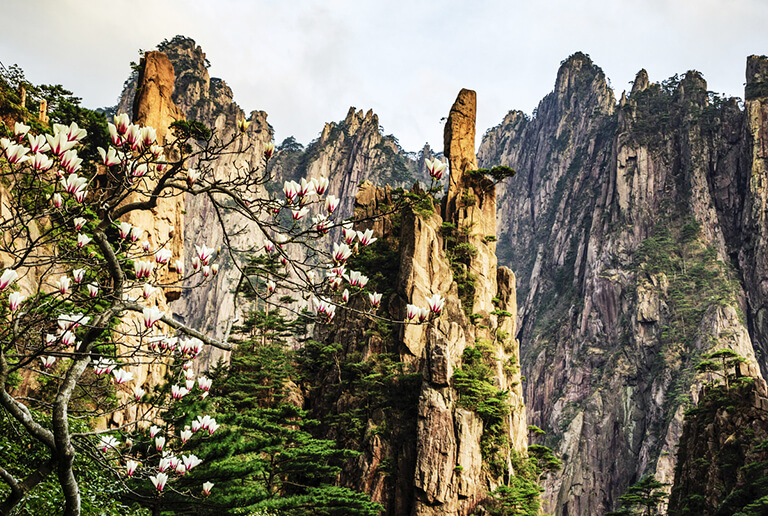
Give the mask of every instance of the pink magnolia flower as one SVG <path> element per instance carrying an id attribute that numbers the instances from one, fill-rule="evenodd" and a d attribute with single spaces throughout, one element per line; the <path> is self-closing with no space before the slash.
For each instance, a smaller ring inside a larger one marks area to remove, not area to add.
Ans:
<path id="1" fill-rule="evenodd" d="M 130 120 L 127 114 L 122 113 L 114 117 L 114 123 L 118 134 L 123 135 L 127 132 L 130 125 Z"/>
<path id="2" fill-rule="evenodd" d="M 182 442 L 184 444 L 192 437 L 193 433 L 189 428 L 190 427 L 186 427 L 184 430 L 180 431 L 180 438 Z"/>
<path id="3" fill-rule="evenodd" d="M 157 289 L 150 284 L 149 283 L 145 283 L 143 287 L 142 293 L 143 299 L 147 299 L 152 296 L 152 295 Z"/>
<path id="4" fill-rule="evenodd" d="M 52 150 L 46 141 L 46 136 L 43 134 L 37 135 L 27 134 L 29 142 L 30 148 L 30 152 L 35 153 L 44 153 Z"/>
<path id="5" fill-rule="evenodd" d="M 84 278 L 86 271 L 85 269 L 76 269 L 72 271 L 74 281 L 79 284 L 80 283 L 81 283 Z"/>
<path id="6" fill-rule="evenodd" d="M 304 208 L 298 209 L 293 209 L 292 212 L 292 216 L 293 220 L 299 220 L 301 219 L 309 213 L 309 209 L 305 207 Z"/>
<path id="7" fill-rule="evenodd" d="M 69 290 L 71 282 L 70 278 L 65 276 L 58 279 L 55 284 L 57 289 L 62 295 L 66 295 Z"/>
<path id="8" fill-rule="evenodd" d="M 340 244 L 334 243 L 333 250 L 333 257 L 334 261 L 338 264 L 342 264 L 346 262 L 348 258 L 352 255 L 352 251 L 347 244 Z"/>
<path id="9" fill-rule="evenodd" d="M 60 160 L 60 164 L 68 174 L 73 174 L 79 170 L 81 166 L 83 160 L 77 156 L 76 150 L 70 149 L 64 153 Z"/>
<path id="10" fill-rule="evenodd" d="M 347 303 L 349 300 L 350 294 L 348 289 L 345 289 L 342 294 L 342 299 L 344 303 Z"/>
<path id="11" fill-rule="evenodd" d="M 423 323 L 428 317 L 430 312 L 429 308 L 419 308 L 418 318 L 419 322 L 419 323 Z"/>
<path id="12" fill-rule="evenodd" d="M 69 346 L 74 344 L 76 340 L 76 336 L 75 335 L 71 330 L 67 330 L 62 334 L 61 339 L 62 344 L 66 346 Z"/>
<path id="13" fill-rule="evenodd" d="M 378 308 L 380 305 L 382 297 L 382 293 L 377 293 L 373 292 L 375 293 L 369 293 L 368 296 L 371 304 L 374 309 Z"/>
<path id="14" fill-rule="evenodd" d="M 52 356 L 48 356 L 46 357 L 40 357 L 44 367 L 47 369 L 51 367 L 54 363 L 56 359 L 57 358 Z"/>
<path id="15" fill-rule="evenodd" d="M 285 181 L 283 190 L 286 198 L 289 204 L 293 204 L 298 197 L 300 188 L 299 184 L 294 181 Z"/>
<path id="16" fill-rule="evenodd" d="M 373 237 L 373 229 L 368 229 L 364 232 L 357 231 L 357 237 L 359 241 L 362 245 L 367 246 L 371 244 L 378 239 Z"/>
<path id="17" fill-rule="evenodd" d="M 160 430 L 160 429 L 158 426 L 154 425 L 152 425 L 149 430 L 150 438 L 154 438 Z"/>
<path id="18" fill-rule="evenodd" d="M 90 297 L 93 298 L 97 297 L 98 293 L 99 293 L 99 289 L 98 285 L 94 283 L 91 283 L 87 285 L 88 291 Z"/>
<path id="19" fill-rule="evenodd" d="M 20 141 L 27 134 L 31 127 L 20 122 L 15 122 L 14 127 L 14 134 Z"/>
<path id="20" fill-rule="evenodd" d="M 209 248 L 204 244 L 201 246 L 195 246 L 196 251 L 199 259 L 203 265 L 208 265 L 211 258 L 213 254 L 214 250 L 213 248 Z"/>
<path id="21" fill-rule="evenodd" d="M 209 391 L 212 385 L 212 380 L 206 377 L 206 376 L 202 376 L 198 378 L 198 384 L 200 388 L 204 391 Z"/>
<path id="22" fill-rule="evenodd" d="M 77 246 L 78 248 L 82 248 L 89 243 L 92 239 L 92 238 L 82 233 L 77 235 Z"/>
<path id="23" fill-rule="evenodd" d="M 214 485 L 215 484 L 209 481 L 207 481 L 203 483 L 202 490 L 203 494 L 207 496 L 210 495 L 211 489 L 212 489 Z"/>
<path id="24" fill-rule="evenodd" d="M 198 171 L 193 169 L 189 169 L 187 172 L 187 180 L 190 186 L 194 185 L 194 184 L 199 178 L 199 173 Z"/>
<path id="25" fill-rule="evenodd" d="M 131 149 L 135 150 L 139 149 L 142 143 L 141 134 L 141 128 L 137 125 L 132 124 L 129 125 L 125 135 L 126 142 L 130 145 Z"/>
<path id="26" fill-rule="evenodd" d="M 146 393 L 146 391 L 140 386 L 135 386 L 133 392 L 134 397 L 136 401 L 140 401 Z"/>
<path id="27" fill-rule="evenodd" d="M 445 298 L 438 294 L 434 294 L 431 298 L 427 299 L 428 304 L 430 312 L 434 313 L 439 315 L 444 307 L 445 303 Z"/>
<path id="28" fill-rule="evenodd" d="M 434 160 L 426 159 L 425 162 L 429 175 L 436 180 L 441 180 L 445 170 L 448 164 L 442 162 L 436 158 L 432 159 Z"/>
<path id="29" fill-rule="evenodd" d="M 138 462 L 130 459 L 126 461 L 126 472 L 129 477 L 133 476 L 138 466 Z"/>
<path id="30" fill-rule="evenodd" d="M 274 293 L 276 288 L 276 283 L 272 280 L 268 280 L 266 285 L 267 287 L 268 292 L 270 295 Z"/>
<path id="31" fill-rule="evenodd" d="M 78 189 L 74 194 L 75 200 L 79 203 L 83 203 L 87 194 L 87 189 L 83 188 Z"/>
<path id="32" fill-rule="evenodd" d="M 79 177 L 76 173 L 71 173 L 66 179 L 62 178 L 60 182 L 67 193 L 74 194 L 85 186 L 87 182 L 87 178 L 83 177 Z"/>
<path id="33" fill-rule="evenodd" d="M 15 270 L 11 269 L 6 269 L 0 276 L 0 290 L 4 290 L 7 286 L 18 278 L 18 274 Z"/>
<path id="34" fill-rule="evenodd" d="M 63 199 L 60 193 L 56 193 L 52 195 L 51 200 L 52 205 L 56 208 L 60 208 L 63 204 Z"/>
<path id="35" fill-rule="evenodd" d="M 187 395 L 190 391 L 185 387 L 184 387 L 177 385 L 173 385 L 171 389 L 171 392 L 172 398 L 176 399 L 180 399 Z"/>
<path id="36" fill-rule="evenodd" d="M 138 260 L 134 262 L 134 269 L 135 275 L 137 279 L 148 278 L 152 273 L 154 269 L 154 263 Z"/>
<path id="37" fill-rule="evenodd" d="M 79 231 L 83 228 L 86 223 L 86 219 L 81 217 L 78 217 L 73 220 L 74 226 L 77 231 Z"/>
<path id="38" fill-rule="evenodd" d="M 164 313 L 159 310 L 155 305 L 150 308 L 143 308 L 143 315 L 145 327 L 149 329 L 159 320 L 163 317 Z"/>
<path id="39" fill-rule="evenodd" d="M 158 452 L 162 451 L 166 441 L 165 437 L 161 436 L 157 436 L 156 438 L 155 436 L 155 447 Z"/>
<path id="40" fill-rule="evenodd" d="M 168 479 L 168 475 L 162 472 L 158 472 L 157 476 L 150 476 L 150 479 L 158 492 L 162 492 L 166 484 Z"/>
<path id="41" fill-rule="evenodd" d="M 120 238 L 124 239 L 128 238 L 131 233 L 132 229 L 132 225 L 129 223 L 125 222 L 121 222 L 118 227 L 119 233 Z"/>
<path id="42" fill-rule="evenodd" d="M 106 150 L 101 147 L 96 148 L 102 159 L 103 164 L 107 167 L 117 165 L 121 163 L 120 157 L 115 149 L 111 147 L 107 150 Z"/>
<path id="43" fill-rule="evenodd" d="M 122 146 L 123 142 L 123 138 L 118 134 L 118 130 L 116 126 L 112 123 L 108 123 L 108 130 L 110 138 L 112 144 L 118 147 Z"/>
<path id="44" fill-rule="evenodd" d="M 31 166 L 36 170 L 43 172 L 49 170 L 53 165 L 53 160 L 44 154 L 40 153 L 35 153 L 32 158 Z"/>
<path id="45" fill-rule="evenodd" d="M 19 307 L 21 303 L 26 299 L 20 292 L 14 292 L 9 295 L 9 309 L 12 311 L 16 311 Z"/>
<path id="46" fill-rule="evenodd" d="M 266 160 L 270 159 L 274 153 L 275 149 L 275 144 L 272 142 L 268 142 L 265 146 L 264 152 L 264 156 Z"/>
<path id="47" fill-rule="evenodd" d="M 157 263 L 162 264 L 167 264 L 170 260 L 174 253 L 169 249 L 159 249 L 155 254 L 155 258 Z"/>
<path id="48" fill-rule="evenodd" d="M 130 232 L 130 238 L 132 242 L 137 242 L 141 237 L 143 233 L 143 229 L 142 229 L 138 227 L 131 227 Z"/>
<path id="49" fill-rule="evenodd" d="M 340 199 L 333 195 L 328 195 L 325 202 L 325 207 L 328 212 L 329 213 L 333 213 L 338 206 L 340 201 Z"/>
<path id="50" fill-rule="evenodd" d="M 141 129 L 141 137 L 142 143 L 145 148 L 153 145 L 156 141 L 157 137 L 155 128 L 148 126 L 146 126 Z"/>
<path id="51" fill-rule="evenodd" d="M 117 369 L 112 371 L 114 378 L 116 384 L 120 385 L 128 382 L 133 379 L 133 373 L 126 371 L 122 369 Z"/>
<path id="52" fill-rule="evenodd" d="M 115 448 L 119 445 L 119 441 L 112 436 L 106 435 L 101 437 L 100 441 L 97 447 L 103 452 L 107 452 L 111 448 Z"/>
<path id="53" fill-rule="evenodd" d="M 322 177 L 318 179 L 311 179 L 315 186 L 315 190 L 318 195 L 323 195 L 329 187 L 329 181 L 327 177 Z"/>
<path id="54" fill-rule="evenodd" d="M 54 135 L 46 134 L 45 137 L 49 146 L 50 150 L 55 156 L 60 157 L 67 151 L 73 148 L 77 142 L 68 140 L 67 134 L 60 132 Z"/>
<path id="55" fill-rule="evenodd" d="M 25 162 L 30 158 L 25 154 L 29 153 L 30 149 L 22 145 L 10 144 L 5 150 L 5 155 L 8 162 L 12 164 L 19 164 Z"/>

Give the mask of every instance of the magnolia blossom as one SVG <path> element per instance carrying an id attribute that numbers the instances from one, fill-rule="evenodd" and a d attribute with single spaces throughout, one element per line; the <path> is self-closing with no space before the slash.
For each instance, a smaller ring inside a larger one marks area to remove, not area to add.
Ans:
<path id="1" fill-rule="evenodd" d="M 166 484 L 168 479 L 168 475 L 160 471 L 156 476 L 150 476 L 150 479 L 157 490 L 157 491 L 162 492 Z"/>
<path id="2" fill-rule="evenodd" d="M 176 399 L 180 399 L 185 396 L 189 393 L 189 390 L 185 387 L 184 387 L 177 385 L 173 385 L 171 389 L 171 392 L 172 398 Z"/>
<path id="3" fill-rule="evenodd" d="M 133 150 L 138 150 L 143 143 L 141 140 L 142 132 L 141 128 L 137 125 L 131 124 L 126 132 L 125 137 L 126 142 L 130 145 Z"/>
<path id="4" fill-rule="evenodd" d="M 182 443 L 185 443 L 192 437 L 193 433 L 189 428 L 190 427 L 185 427 L 185 429 L 181 431 L 180 432 L 180 436 Z"/>
<path id="5" fill-rule="evenodd" d="M 56 208 L 60 208 L 63 204 L 63 199 L 61 195 L 62 194 L 56 193 L 52 195 L 51 200 L 52 205 Z"/>
<path id="6" fill-rule="evenodd" d="M 120 238 L 125 239 L 129 237 L 132 231 L 132 226 L 130 223 L 126 222 L 121 222 L 118 227 L 119 233 Z"/>
<path id="7" fill-rule="evenodd" d="M 303 207 L 305 208 L 291 210 L 292 212 L 292 216 L 293 220 L 299 220 L 306 216 L 309 212 L 309 208 Z"/>
<path id="8" fill-rule="evenodd" d="M 275 292 L 276 287 L 276 283 L 272 280 L 268 280 L 266 284 L 267 289 L 269 294 L 271 294 Z"/>
<path id="9" fill-rule="evenodd" d="M 219 264 L 212 264 L 211 266 L 211 270 L 212 274 L 216 275 L 218 273 L 219 269 Z"/>
<path id="10" fill-rule="evenodd" d="M 48 170 L 52 167 L 54 162 L 51 158 L 44 154 L 40 153 L 35 153 L 32 158 L 32 166 L 35 170 L 44 172 Z"/>
<path id="11" fill-rule="evenodd" d="M 423 308 L 419 308 L 418 317 L 419 322 L 422 323 L 428 318 L 430 312 L 429 308 L 425 308 L 421 307 Z"/>
<path id="12" fill-rule="evenodd" d="M 149 147 L 157 140 L 156 132 L 155 128 L 150 126 L 146 126 L 141 129 L 141 135 L 142 143 L 144 147 Z"/>
<path id="13" fill-rule="evenodd" d="M 150 249 L 150 243 L 147 241 L 143 241 L 141 245 L 142 249 L 145 253 L 148 253 Z"/>
<path id="14" fill-rule="evenodd" d="M 195 246 L 196 252 L 197 252 L 197 256 L 203 265 L 208 265 L 211 258 L 213 254 L 214 250 L 213 248 L 209 248 L 204 244 L 201 246 Z"/>
<path id="15" fill-rule="evenodd" d="M 210 266 L 206 265 L 205 264 L 202 268 L 202 272 L 204 277 L 209 277 L 210 273 Z"/>
<path id="16" fill-rule="evenodd" d="M 120 385 L 128 382 L 133 379 L 133 373 L 126 371 L 122 369 L 117 369 L 112 371 L 114 378 L 116 384 Z"/>
<path id="17" fill-rule="evenodd" d="M 407 320 L 412 320 L 416 318 L 419 312 L 419 308 L 415 305 L 411 304 L 407 304 L 406 311 L 406 316 Z"/>
<path id="18" fill-rule="evenodd" d="M 368 296 L 371 304 L 374 309 L 378 308 L 380 305 L 382 297 L 382 293 L 377 293 L 373 292 L 375 293 L 369 293 Z"/>
<path id="19" fill-rule="evenodd" d="M 97 150 L 100 155 L 102 159 L 102 163 L 106 166 L 113 166 L 121 163 L 121 160 L 117 153 L 116 149 L 110 147 L 107 151 L 101 147 L 98 147 Z"/>
<path id="20" fill-rule="evenodd" d="M 18 278 L 18 274 L 15 270 L 11 269 L 6 269 L 0 276 L 0 290 L 4 290 L 7 286 Z"/>
<path id="21" fill-rule="evenodd" d="M 141 177 L 145 175 L 148 171 L 148 167 L 146 163 L 142 163 L 137 165 L 132 168 L 131 172 L 131 176 L 135 178 Z"/>
<path id="22" fill-rule="evenodd" d="M 189 379 L 185 381 L 185 386 L 187 393 L 191 391 L 194 387 L 195 383 L 195 380 L 193 379 Z"/>
<path id="23" fill-rule="evenodd" d="M 133 392 L 134 397 L 136 401 L 137 401 L 141 400 L 146 393 L 146 392 L 143 388 L 139 386 L 135 386 Z"/>
<path id="24" fill-rule="evenodd" d="M 76 283 L 81 283 L 84 278 L 86 271 L 85 269 L 76 269 L 72 271 L 73 278 Z"/>
<path id="25" fill-rule="evenodd" d="M 75 229 L 79 231 L 83 228 L 86 223 L 87 222 L 85 218 L 80 217 L 76 217 L 73 221 Z"/>
<path id="26" fill-rule="evenodd" d="M 78 326 L 88 324 L 91 318 L 80 313 L 74 314 L 61 314 L 58 318 L 58 325 L 61 330 L 64 331 L 78 327 Z"/>
<path id="27" fill-rule="evenodd" d="M 350 256 L 352 255 L 352 251 L 347 244 L 340 244 L 334 243 L 333 248 L 333 258 L 335 263 L 340 264 L 345 263 Z"/>
<path id="28" fill-rule="evenodd" d="M 68 126 L 61 124 L 54 124 L 54 133 L 60 133 L 65 134 L 69 141 L 78 142 L 83 139 L 87 134 L 87 130 L 79 128 L 77 122 L 73 122 Z"/>
<path id="29" fill-rule="evenodd" d="M 175 269 L 178 274 L 183 275 L 184 273 L 184 264 L 183 260 L 179 259 L 175 260 L 173 264 L 173 268 Z"/>
<path id="30" fill-rule="evenodd" d="M 175 468 L 175 457 L 171 456 L 165 456 L 160 459 L 158 466 L 158 471 L 163 472 L 170 468 Z"/>
<path id="31" fill-rule="evenodd" d="M 25 162 L 30 158 L 25 154 L 29 153 L 30 149 L 22 145 L 10 144 L 5 150 L 5 155 L 8 162 L 12 164 L 19 164 Z"/>
<path id="32" fill-rule="evenodd" d="M 135 461 L 131 459 L 130 459 L 126 461 L 126 472 L 129 477 L 133 477 L 134 473 L 138 466 L 138 462 Z"/>
<path id="33" fill-rule="evenodd" d="M 189 169 L 187 172 L 187 180 L 190 186 L 194 185 L 194 183 L 198 180 L 200 175 L 198 171 L 193 169 Z"/>
<path id="34" fill-rule="evenodd" d="M 238 128 L 241 133 L 245 133 L 249 126 L 251 122 L 246 120 L 247 119 L 239 119 L 237 123 Z"/>
<path id="35" fill-rule="evenodd" d="M 68 140 L 67 135 L 62 132 L 60 132 L 54 135 L 46 134 L 45 137 L 51 152 L 58 157 L 62 156 L 66 151 L 71 149 L 75 146 L 77 142 Z"/>
<path id="36" fill-rule="evenodd" d="M 149 329 L 159 320 L 163 317 L 164 313 L 159 310 L 156 306 L 151 306 L 153 307 L 143 309 L 143 316 L 145 327 Z"/>
<path id="37" fill-rule="evenodd" d="M 65 276 L 58 279 L 55 284 L 57 289 L 62 295 L 66 295 L 68 292 L 70 287 L 71 279 Z"/>
<path id="38" fill-rule="evenodd" d="M 62 178 L 60 182 L 64 188 L 67 193 L 73 194 L 79 190 L 83 189 L 87 182 L 87 178 L 83 177 L 79 177 L 76 173 L 71 173 L 66 179 Z"/>
<path id="39" fill-rule="evenodd" d="M 121 113 L 114 117 L 114 123 L 118 134 L 123 135 L 127 132 L 130 125 L 130 120 L 127 114 Z"/>
<path id="40" fill-rule="evenodd" d="M 110 359 L 104 358 L 100 358 L 94 365 L 94 372 L 96 375 L 109 374 L 116 367 L 116 363 Z"/>
<path id="41" fill-rule="evenodd" d="M 156 425 L 152 425 L 149 430 L 150 438 L 154 438 L 161 429 L 157 426 Z"/>
<path id="42" fill-rule="evenodd" d="M 317 195 L 323 195 L 329 187 L 329 181 L 327 177 L 322 177 L 317 179 L 313 178 L 312 181 L 314 183 L 314 187 Z"/>
<path id="43" fill-rule="evenodd" d="M 27 134 L 28 141 L 29 139 L 30 152 L 35 153 L 44 153 L 52 150 L 46 141 L 46 136 L 43 134 L 37 135 Z"/>
<path id="44" fill-rule="evenodd" d="M 72 149 L 64 153 L 60 160 L 60 164 L 63 169 L 69 174 L 73 174 L 80 169 L 83 160 L 77 156 L 76 150 Z M 74 193 L 73 191 L 68 193 Z M 83 180 L 83 185 L 85 182 Z"/>
<path id="45" fill-rule="evenodd" d="M 187 470 L 190 470 L 202 463 L 202 460 L 193 454 L 189 454 L 183 457 L 182 455 L 182 460 Z"/>
<path id="46" fill-rule="evenodd" d="M 71 330 L 67 330 L 62 334 L 61 339 L 62 344 L 66 346 L 69 346 L 74 344 L 76 340 L 76 336 L 75 335 Z"/>
<path id="47" fill-rule="evenodd" d="M 373 229 L 368 229 L 364 232 L 357 231 L 357 237 L 359 241 L 362 245 L 367 246 L 371 244 L 377 240 L 377 238 L 373 238 Z"/>
<path id="48" fill-rule="evenodd" d="M 344 289 L 344 290 L 342 293 L 342 299 L 344 303 L 347 303 L 349 300 L 350 294 L 348 289 Z"/>
<path id="49" fill-rule="evenodd" d="M 352 223 L 345 223 L 342 227 L 342 234 L 345 244 L 351 245 L 354 241 L 357 235 L 356 231 L 352 227 Z"/>
<path id="50" fill-rule="evenodd" d="M 211 379 L 206 377 L 207 376 L 202 376 L 198 378 L 198 384 L 200 388 L 204 391 L 209 391 L 212 385 L 212 381 Z"/>
<path id="51" fill-rule="evenodd" d="M 20 122 L 15 122 L 14 127 L 14 135 L 20 140 L 25 136 L 30 129 L 30 126 L 24 124 Z"/>
<path id="52" fill-rule="evenodd" d="M 143 229 L 136 227 L 131 227 L 130 234 L 130 238 L 132 242 L 137 242 L 141 237 L 143 233 Z"/>
<path id="53" fill-rule="evenodd" d="M 112 436 L 108 435 L 105 435 L 101 437 L 98 447 L 102 452 L 106 452 L 110 448 L 116 448 L 119 444 L 118 440 Z"/>
<path id="54" fill-rule="evenodd" d="M 445 298 L 438 294 L 434 294 L 431 298 L 427 299 L 428 304 L 430 312 L 434 313 L 439 315 L 444 307 L 445 302 Z"/>
<path id="55" fill-rule="evenodd" d="M 336 306 L 329 301 L 315 298 L 315 302 L 316 308 L 318 315 L 323 314 L 327 317 L 327 321 L 331 321 L 335 314 Z"/>
<path id="56" fill-rule="evenodd" d="M 156 438 L 155 436 L 155 447 L 158 452 L 162 451 L 162 449 L 164 446 L 166 441 L 165 437 L 161 436 L 157 436 Z"/>
<path id="57" fill-rule="evenodd" d="M 55 343 L 58 339 L 59 338 L 57 335 L 53 334 L 47 333 L 45 338 L 46 344 L 47 345 L 51 345 Z"/>
<path id="58" fill-rule="evenodd" d="M 134 269 L 135 275 L 137 279 L 148 278 L 151 274 L 154 268 L 154 263 L 138 260 L 134 262 Z"/>
<path id="59" fill-rule="evenodd" d="M 142 296 L 146 299 L 147 299 L 152 296 L 152 295 L 157 289 L 150 284 L 149 283 L 145 283 L 143 287 Z"/>
<path id="60" fill-rule="evenodd" d="M 340 201 L 340 199 L 333 195 L 328 195 L 325 201 L 325 207 L 328 213 L 333 213 L 338 206 Z"/>
<path id="61" fill-rule="evenodd" d="M 161 264 L 165 264 L 169 262 L 171 257 L 173 256 L 173 252 L 169 249 L 159 249 L 155 254 L 156 262 Z"/>
<path id="62" fill-rule="evenodd" d="M 300 188 L 299 184 L 294 181 L 285 181 L 283 189 L 284 194 L 289 204 L 293 204 L 296 200 L 299 194 L 299 190 Z"/>
<path id="63" fill-rule="evenodd" d="M 349 275 L 344 277 L 349 281 L 351 286 L 360 288 L 364 288 L 367 283 L 369 279 L 368 277 L 357 271 L 350 271 Z"/>
<path id="64" fill-rule="evenodd" d="M 16 311 L 19 307 L 21 303 L 26 299 L 20 292 L 14 292 L 9 295 L 9 307 L 11 311 Z"/>
<path id="65" fill-rule="evenodd" d="M 214 485 L 215 484 L 209 481 L 205 481 L 207 482 L 204 482 L 202 487 L 203 491 L 202 491 L 205 496 L 210 495 L 211 490 Z"/>
<path id="66" fill-rule="evenodd" d="M 78 248 L 82 248 L 89 243 L 92 239 L 92 238 L 85 234 L 79 233 L 77 237 L 77 246 Z"/>
<path id="67" fill-rule="evenodd" d="M 75 200 L 79 203 L 83 203 L 87 194 L 87 190 L 85 188 L 81 188 L 74 193 Z"/>
<path id="68" fill-rule="evenodd" d="M 175 466 L 175 472 L 180 475 L 184 475 L 187 471 L 186 465 L 180 462 L 177 462 Z"/>
<path id="69" fill-rule="evenodd" d="M 273 142 L 269 142 L 265 145 L 264 152 L 264 156 L 266 160 L 270 159 L 274 153 L 275 149 L 275 145 Z"/>
<path id="70" fill-rule="evenodd" d="M 447 166 L 447 164 L 441 161 L 436 158 L 432 159 L 434 160 L 426 159 L 425 162 L 429 175 L 436 180 L 441 180 L 444 172 Z"/>
<path id="71" fill-rule="evenodd" d="M 87 285 L 88 291 L 90 297 L 93 298 L 97 297 L 98 293 L 99 293 L 99 289 L 98 285 L 94 283 L 91 283 Z"/>
<path id="72" fill-rule="evenodd" d="M 56 359 L 56 357 L 51 356 L 47 356 L 45 357 L 40 357 L 41 361 L 42 361 L 43 365 L 46 369 L 51 367 L 54 363 Z"/>

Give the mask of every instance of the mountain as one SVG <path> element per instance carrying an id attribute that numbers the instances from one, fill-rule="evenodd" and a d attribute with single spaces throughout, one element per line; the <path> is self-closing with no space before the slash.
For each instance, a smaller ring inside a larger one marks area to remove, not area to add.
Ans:
<path id="1" fill-rule="evenodd" d="M 602 514 L 614 508 L 625 489 L 648 473 L 671 485 L 684 411 L 698 401 L 700 381 L 694 370 L 702 354 L 715 347 L 732 349 L 747 359 L 741 373 L 757 377 L 766 371 L 766 327 L 766 269 L 764 203 L 766 192 L 766 74 L 768 58 L 752 56 L 747 59 L 747 96 L 742 108 L 738 99 L 723 99 L 707 91 L 706 82 L 696 70 L 653 84 L 644 70 L 638 72 L 631 91 L 616 101 L 601 69 L 580 52 L 561 63 L 554 90 L 542 100 L 532 118 L 514 110 L 485 135 L 479 151 L 480 166 L 507 165 L 517 170 L 517 176 L 499 188 L 499 261 L 517 272 L 519 295 L 519 333 L 529 421 L 547 431 L 545 442 L 563 457 L 564 470 L 548 479 L 545 509 L 560 515 Z"/>

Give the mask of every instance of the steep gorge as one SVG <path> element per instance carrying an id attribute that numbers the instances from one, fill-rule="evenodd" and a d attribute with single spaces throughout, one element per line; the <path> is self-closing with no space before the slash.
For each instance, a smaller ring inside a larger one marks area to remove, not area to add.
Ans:
<path id="1" fill-rule="evenodd" d="M 547 430 L 547 441 L 564 457 L 565 469 L 547 482 L 547 510 L 560 514 L 602 514 L 613 509 L 626 487 L 650 472 L 660 481 L 671 483 L 684 409 L 697 401 L 699 382 L 693 369 L 702 353 L 714 347 L 729 347 L 748 359 L 741 372 L 755 377 L 761 374 L 754 351 L 766 347 L 760 315 L 765 298 L 761 286 L 765 225 L 760 225 L 763 184 L 764 97 L 748 97 L 743 112 L 735 99 L 721 99 L 708 93 L 702 76 L 696 71 L 659 83 L 650 83 L 646 71 L 638 73 L 631 92 L 616 102 L 601 69 L 579 52 L 562 63 L 553 92 L 542 100 L 533 119 L 515 110 L 486 133 L 479 154 L 481 167 L 499 163 L 515 168 L 519 175 L 499 190 L 499 260 L 515 268 L 518 275 L 521 352 L 530 422 Z M 764 80 L 766 59 L 753 56 L 748 59 L 748 85 Z"/>

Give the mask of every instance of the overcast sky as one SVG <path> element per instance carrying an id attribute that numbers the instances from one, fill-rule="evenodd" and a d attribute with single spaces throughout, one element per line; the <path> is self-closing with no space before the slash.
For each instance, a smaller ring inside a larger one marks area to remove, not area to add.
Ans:
<path id="1" fill-rule="evenodd" d="M 304 144 L 317 137 L 325 122 L 342 120 L 350 106 L 375 110 L 386 132 L 394 134 L 406 150 L 416 151 L 426 142 L 442 148 L 442 117 L 446 116 L 459 89 L 465 86 L 478 92 L 478 134 L 499 123 L 511 108 L 530 113 L 542 97 L 552 90 L 559 63 L 577 50 L 585 52 L 605 71 L 618 97 L 641 67 L 647 69 L 652 82 L 692 69 L 702 71 L 710 90 L 743 97 L 745 59 L 750 54 L 768 54 L 768 0 L 405 0 L 320 0 L 0 0 L 5 6 L 0 33 L 0 63 L 21 65 L 31 83 L 62 84 L 82 98 L 85 106 L 93 108 L 115 104 L 132 61 L 138 61 L 138 49 L 152 50 L 161 40 L 180 34 L 193 38 L 208 55 L 211 75 L 225 80 L 233 89 L 236 101 L 245 111 L 266 110 L 279 142 L 291 134 Z"/>

